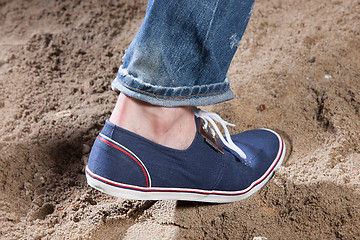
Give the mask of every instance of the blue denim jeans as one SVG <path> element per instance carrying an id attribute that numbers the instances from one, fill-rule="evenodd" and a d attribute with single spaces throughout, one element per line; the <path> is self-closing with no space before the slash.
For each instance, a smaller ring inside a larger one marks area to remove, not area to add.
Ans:
<path id="1" fill-rule="evenodd" d="M 126 95 L 157 105 L 169 107 L 180 106 L 192 106 L 209 105 L 232 99 L 233 95 L 230 89 L 230 83 L 227 71 L 249 20 L 255 0 L 149 0 L 145 17 L 141 26 L 126 52 L 116 78 L 112 83 L 112 87 L 119 90 Z"/>

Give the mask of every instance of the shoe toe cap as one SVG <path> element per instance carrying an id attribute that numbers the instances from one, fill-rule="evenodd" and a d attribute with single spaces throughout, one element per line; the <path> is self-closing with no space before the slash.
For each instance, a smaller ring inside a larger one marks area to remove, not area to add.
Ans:
<path id="1" fill-rule="evenodd" d="M 244 151 L 247 157 L 246 164 L 253 168 L 268 168 L 278 156 L 282 148 L 282 140 L 280 136 L 275 132 L 271 130 L 267 129 L 257 129 L 243 132 L 238 134 L 232 135 L 232 139 L 237 146 Z"/>
<path id="2" fill-rule="evenodd" d="M 233 142 L 242 149 L 247 156 L 247 160 L 240 159 L 235 152 L 229 150 L 237 159 L 237 161 L 232 160 L 235 158 L 227 158 L 225 166 L 222 180 L 219 184 L 219 188 L 227 188 L 228 190 L 247 189 L 255 183 L 261 182 L 275 170 L 278 163 L 280 163 L 280 159 L 282 155 L 283 145 L 281 137 L 276 133 L 271 130 L 265 129 L 260 129 L 256 130 L 252 130 L 240 133 L 241 134 L 232 135 Z"/>

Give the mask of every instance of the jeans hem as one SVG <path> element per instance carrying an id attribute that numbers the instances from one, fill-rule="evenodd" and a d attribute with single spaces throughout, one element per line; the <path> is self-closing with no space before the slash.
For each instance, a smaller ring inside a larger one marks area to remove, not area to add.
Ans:
<path id="1" fill-rule="evenodd" d="M 188 87 L 164 87 L 154 86 L 147 83 L 140 83 L 131 76 L 118 73 L 117 77 L 114 80 L 111 85 L 113 90 L 116 89 L 126 95 L 149 103 L 155 105 L 167 107 L 186 106 L 204 106 L 211 105 L 230 100 L 235 97 L 230 89 L 229 79 L 228 77 L 221 83 L 200 86 Z M 131 78 L 131 85 L 125 82 Z M 189 94 L 180 94 L 185 92 Z M 160 94 L 158 93 L 167 93 L 165 94 Z M 213 92 L 209 91 L 213 89 Z"/>

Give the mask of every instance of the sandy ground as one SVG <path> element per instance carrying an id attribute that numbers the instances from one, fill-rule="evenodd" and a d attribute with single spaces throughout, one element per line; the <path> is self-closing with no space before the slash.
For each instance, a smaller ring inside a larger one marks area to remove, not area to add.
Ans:
<path id="1" fill-rule="evenodd" d="M 106 196 L 86 186 L 83 168 L 92 142 L 111 112 L 118 94 L 110 90 L 110 84 L 121 62 L 121 58 L 142 21 L 146 6 L 145 0 L 120 1 L 0 0 L 0 206 L 0 239 L 360 239 L 360 20 L 360 2 L 355 0 L 296 0 L 292 1 L 274 0 L 258 0 L 248 27 L 229 71 L 236 100 L 206 108 L 220 114 L 227 120 L 236 124 L 233 133 L 261 126 L 278 130 L 286 140 L 288 151 L 287 160 L 272 180 L 258 193 L 243 201 L 229 204 L 203 204 L 191 202 L 161 201 L 133 201 Z"/>

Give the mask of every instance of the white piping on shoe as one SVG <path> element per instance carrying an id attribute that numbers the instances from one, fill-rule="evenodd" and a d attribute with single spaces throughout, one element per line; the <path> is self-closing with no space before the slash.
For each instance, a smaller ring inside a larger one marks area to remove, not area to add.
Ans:
<path id="1" fill-rule="evenodd" d="M 210 127 L 211 131 L 212 131 L 212 135 L 216 135 L 214 133 L 214 129 L 219 137 L 223 144 L 237 153 L 242 159 L 246 160 L 246 155 L 239 147 L 235 145 L 231 138 L 231 136 L 226 126 L 230 126 L 234 127 L 236 125 L 227 122 L 221 118 L 218 114 L 199 109 L 199 108 L 194 107 L 195 116 L 203 119 L 204 121 L 205 126 L 203 127 L 207 128 L 209 122 L 211 123 L 212 127 Z M 227 139 L 224 138 L 215 121 L 219 123 L 223 128 L 226 138 Z"/>

